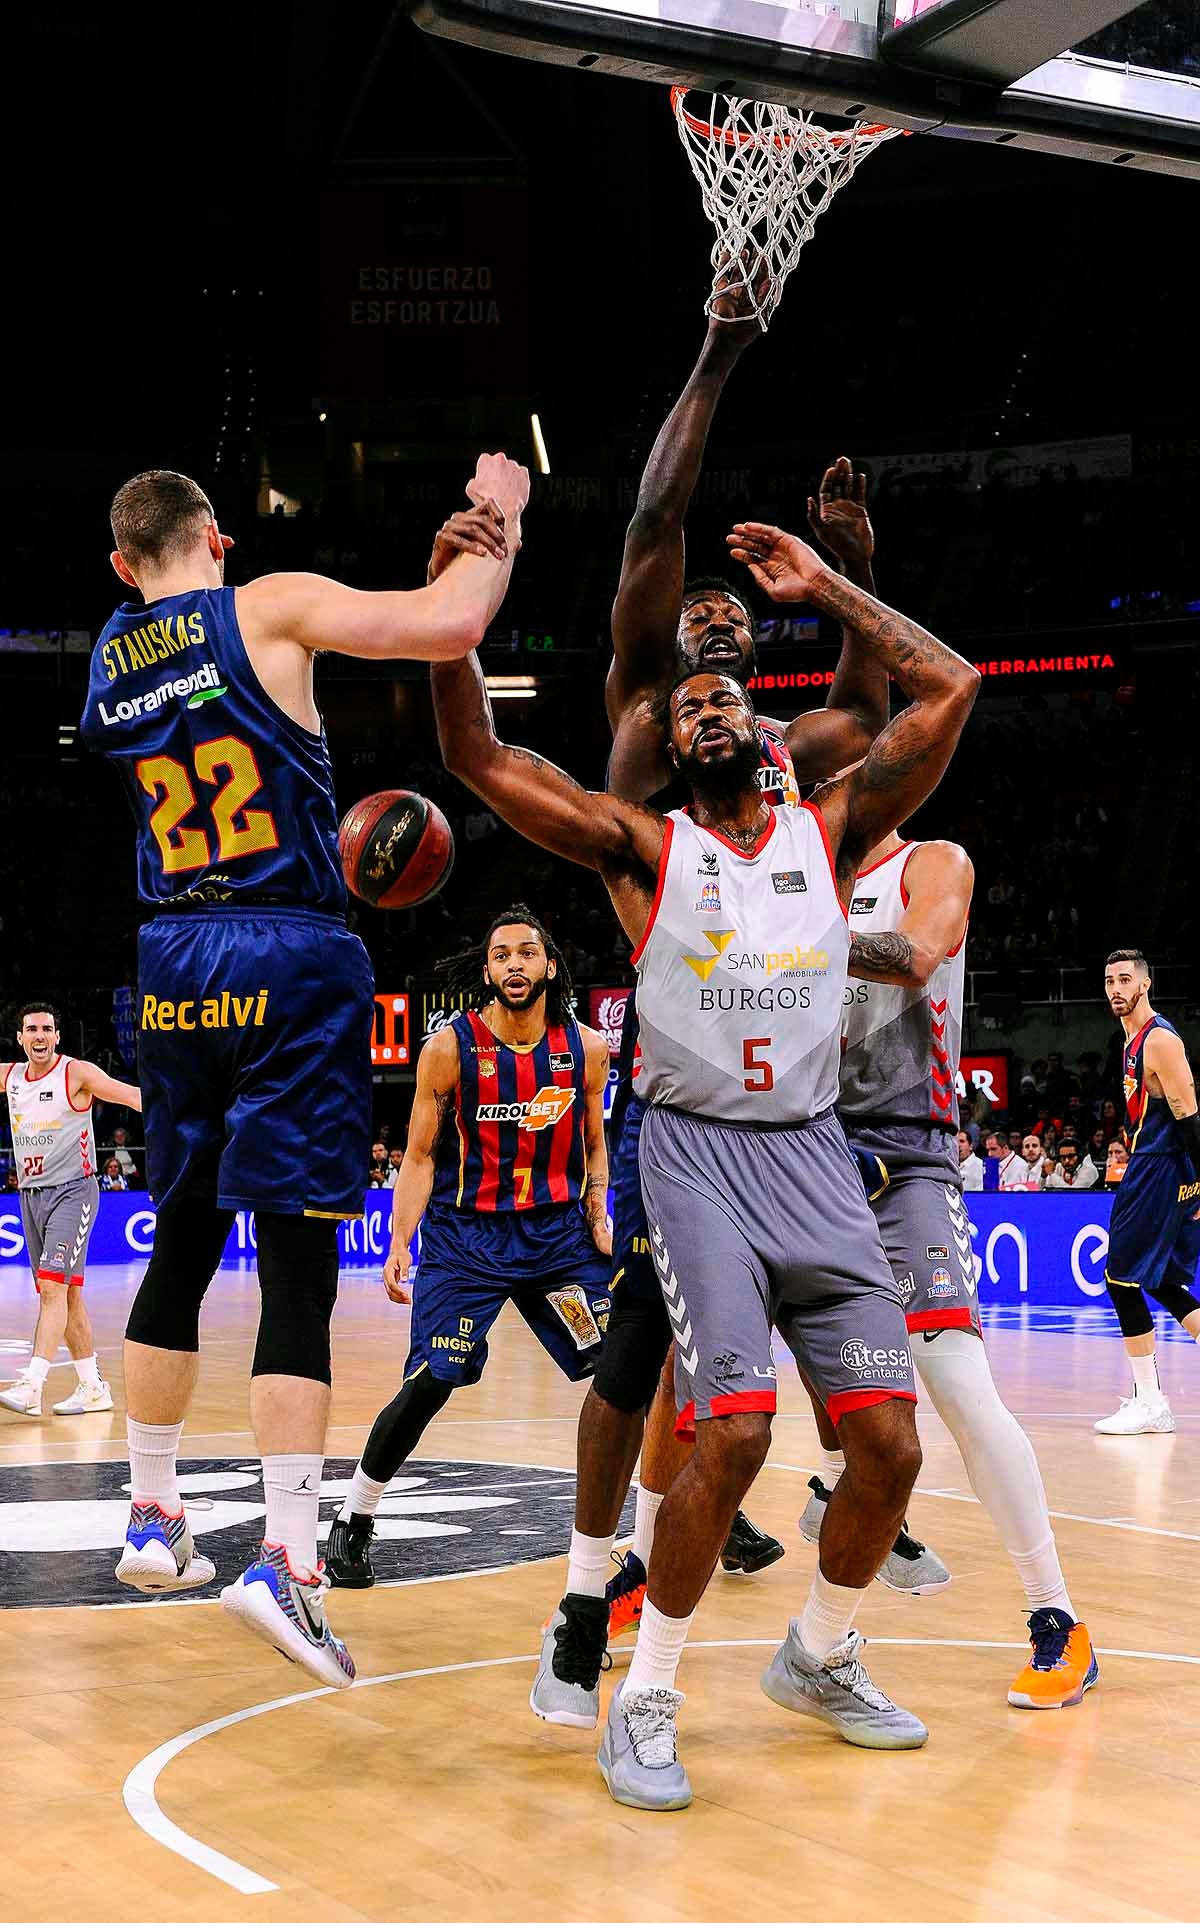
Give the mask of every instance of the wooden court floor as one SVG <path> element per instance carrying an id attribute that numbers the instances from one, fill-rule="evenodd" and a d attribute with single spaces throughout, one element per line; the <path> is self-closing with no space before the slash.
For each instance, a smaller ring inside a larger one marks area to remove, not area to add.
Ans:
<path id="1" fill-rule="evenodd" d="M 540 1724 L 526 1708 L 540 1621 L 560 1591 L 568 1529 L 577 1389 L 562 1383 L 515 1316 L 501 1321 L 484 1384 L 451 1399 L 390 1507 L 398 1584 L 332 1598 L 333 1619 L 358 1660 L 360 1686 L 333 1696 L 231 1625 L 211 1600 L 128 1604 L 106 1574 L 123 1521 L 118 1342 L 134 1273 L 109 1268 L 88 1278 L 92 1309 L 118 1405 L 112 1417 L 31 1422 L 0 1411 L 0 1676 L 6 1740 L 0 1753 L 0 1847 L 7 1912 L 33 1919 L 272 1919 L 443 1918 L 449 1923 L 657 1923 L 737 1913 L 840 1923 L 909 1916 L 953 1923 L 1192 1923 L 1200 1906 L 1200 1360 L 1183 1342 L 1162 1348 L 1162 1372 L 1180 1422 L 1174 1438 L 1101 1439 L 1090 1428 L 1124 1386 L 1119 1343 L 1081 1330 L 1001 1326 L 988 1334 L 994 1370 L 1040 1453 L 1071 1588 L 1101 1650 L 1102 1683 L 1076 1710 L 1038 1716 L 1005 1706 L 1024 1628 L 1019 1588 L 937 1417 L 920 1410 L 925 1462 L 911 1520 L 952 1566 L 954 1583 L 938 1598 L 904 1599 L 876 1586 L 861 1614 L 873 1676 L 930 1724 L 928 1748 L 901 1755 L 863 1753 L 765 1701 L 757 1677 L 806 1590 L 814 1554 L 795 1530 L 815 1438 L 794 1374 L 783 1371 L 773 1451 L 747 1507 L 789 1545 L 786 1559 L 756 1579 L 715 1577 L 681 1672 L 683 1751 L 697 1795 L 690 1811 L 656 1817 L 612 1804 L 594 1763 L 595 1736 Z M 250 1277 L 225 1271 L 210 1294 L 200 1390 L 184 1444 L 201 1502 L 193 1525 L 227 1581 L 257 1518 L 244 1392 L 256 1305 Z M 408 1321 L 369 1276 L 347 1277 L 336 1323 L 333 1465 L 353 1459 L 403 1360 Z M 28 1335 L 31 1304 L 18 1270 L 0 1269 L 0 1339 Z M 65 1367 L 50 1378 L 61 1396 L 73 1380 Z"/>

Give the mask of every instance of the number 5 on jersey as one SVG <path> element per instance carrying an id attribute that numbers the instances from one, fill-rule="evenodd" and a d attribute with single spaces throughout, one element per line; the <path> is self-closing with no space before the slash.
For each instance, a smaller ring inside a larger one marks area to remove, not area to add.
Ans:
<path id="1" fill-rule="evenodd" d="M 768 1092 L 774 1088 L 774 1073 L 770 1062 L 764 1058 L 764 1052 L 770 1049 L 772 1038 L 748 1038 L 743 1041 L 743 1067 L 747 1072 L 743 1080 L 743 1087 L 750 1092 Z"/>

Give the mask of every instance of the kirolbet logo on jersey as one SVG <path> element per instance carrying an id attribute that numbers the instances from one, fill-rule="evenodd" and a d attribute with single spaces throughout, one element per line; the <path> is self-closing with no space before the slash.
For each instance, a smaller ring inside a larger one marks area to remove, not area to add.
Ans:
<path id="1" fill-rule="evenodd" d="M 844 1367 L 854 1373 L 888 1381 L 908 1380 L 911 1372 L 911 1357 L 907 1348 L 893 1348 L 873 1347 L 862 1339 L 855 1338 L 843 1342 L 840 1351 L 840 1358 Z"/>
<path id="2" fill-rule="evenodd" d="M 575 1088 L 542 1087 L 528 1102 L 502 1102 L 477 1104 L 476 1117 L 479 1122 L 515 1123 L 532 1133 L 556 1125 L 571 1108 L 575 1100 Z"/>
<path id="3" fill-rule="evenodd" d="M 222 684 L 215 664 L 208 661 L 191 675 L 161 682 L 144 693 L 117 701 L 111 712 L 102 698 L 97 704 L 103 725 L 112 726 L 152 713 L 176 699 L 187 699 L 188 708 L 197 706 L 201 701 L 214 699 L 225 694 L 228 689 Z"/>

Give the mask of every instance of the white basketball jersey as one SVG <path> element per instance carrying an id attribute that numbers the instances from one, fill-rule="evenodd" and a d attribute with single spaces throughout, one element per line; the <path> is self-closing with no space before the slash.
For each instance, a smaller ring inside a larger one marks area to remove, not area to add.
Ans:
<path id="1" fill-rule="evenodd" d="M 907 988 L 849 979 L 842 1025 L 843 1052 L 839 1106 L 851 1131 L 858 1117 L 958 1127 L 956 1085 L 961 1049 L 966 929 L 956 947 L 939 965 L 925 988 Z M 908 842 L 857 876 L 849 912 L 851 935 L 897 930 L 909 902 L 903 878 L 910 858 L 921 844 Z"/>
<path id="2" fill-rule="evenodd" d="M 847 919 L 836 893 L 825 825 L 814 807 L 775 807 L 760 841 L 750 854 L 676 810 L 669 813 L 654 904 L 641 942 L 632 959 L 638 974 L 637 1006 L 641 1031 L 640 1070 L 634 1085 L 639 1098 L 719 1120 L 789 1126 L 811 1118 L 837 1100 L 841 1017 L 849 948 Z"/>
<path id="3" fill-rule="evenodd" d="M 96 1175 L 96 1155 L 91 1096 L 79 1107 L 71 1101 L 67 1082 L 68 1058 L 59 1056 L 43 1076 L 31 1079 L 27 1063 L 12 1065 L 4 1083 L 20 1188 L 24 1189 L 61 1185 Z"/>

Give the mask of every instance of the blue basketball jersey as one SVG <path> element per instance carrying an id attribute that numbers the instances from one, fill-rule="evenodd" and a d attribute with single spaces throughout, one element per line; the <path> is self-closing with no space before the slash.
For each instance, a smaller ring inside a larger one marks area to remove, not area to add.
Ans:
<path id="1" fill-rule="evenodd" d="M 1144 1052 L 1147 1039 L 1156 1027 L 1170 1034 L 1178 1033 L 1171 1023 L 1159 1015 L 1153 1015 L 1125 1047 L 1123 1058 L 1123 1087 L 1126 1109 L 1125 1136 L 1131 1159 L 1150 1155 L 1187 1154 L 1168 1103 L 1164 1098 L 1151 1096 L 1146 1086 Z"/>
<path id="2" fill-rule="evenodd" d="M 337 844 L 337 815 L 326 739 L 297 724 L 268 697 L 249 662 L 238 624 L 233 588 L 188 591 L 144 606 L 125 604 L 110 619 L 93 652 L 81 736 L 88 746 L 116 761 L 128 785 L 138 826 L 138 896 L 149 905 L 276 905 L 343 914 L 346 898 Z"/>
<path id="3" fill-rule="evenodd" d="M 586 1064 L 583 1038 L 574 1019 L 549 1026 L 535 1048 L 517 1051 L 501 1042 L 476 1012 L 455 1013 L 451 1023 L 458 1042 L 460 1069 L 454 1109 L 449 1112 L 436 1151 L 431 1207 L 485 1214 L 521 1212 L 554 1206 L 579 1205 L 585 1174 Z"/>

